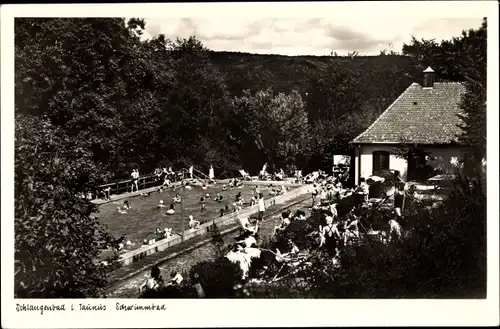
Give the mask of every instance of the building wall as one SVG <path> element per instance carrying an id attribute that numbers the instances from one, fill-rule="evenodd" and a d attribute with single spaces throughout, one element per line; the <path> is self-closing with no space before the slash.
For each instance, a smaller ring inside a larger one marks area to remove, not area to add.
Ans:
<path id="1" fill-rule="evenodd" d="M 406 180 L 407 176 L 408 165 L 406 159 L 403 159 L 392 154 L 395 145 L 381 145 L 373 144 L 371 145 L 362 145 L 356 150 L 355 167 L 356 184 L 359 183 L 359 179 L 362 177 L 367 178 L 373 174 L 373 152 L 378 151 L 386 151 L 390 153 L 389 162 L 389 168 L 392 170 L 399 170 L 404 180 Z M 457 168 L 461 166 L 460 162 L 469 150 L 463 147 L 424 147 L 423 151 L 430 153 L 430 157 L 428 164 L 434 168 L 440 168 L 446 173 L 453 173 Z"/>
<path id="2" fill-rule="evenodd" d="M 386 151 L 392 153 L 393 149 L 393 146 L 383 145 L 366 145 L 361 147 L 359 151 L 360 157 L 360 161 L 358 165 L 360 169 L 356 173 L 360 176 L 356 178 L 357 183 L 361 177 L 367 178 L 373 174 L 373 152 L 378 151 Z M 406 179 L 407 166 L 407 162 L 405 159 L 399 158 L 394 155 L 390 154 L 389 161 L 389 168 L 393 170 L 399 170 L 403 178 Z"/>

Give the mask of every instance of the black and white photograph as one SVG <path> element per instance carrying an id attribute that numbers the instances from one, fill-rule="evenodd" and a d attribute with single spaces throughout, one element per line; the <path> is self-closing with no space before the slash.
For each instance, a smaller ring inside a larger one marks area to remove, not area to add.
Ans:
<path id="1" fill-rule="evenodd" d="M 266 3 L 246 3 L 158 4 L 158 10 L 126 6 L 74 9 L 39 12 L 19 9 L 7 15 L 2 7 L 2 230 L 2 264 L 12 264 L 2 270 L 2 301 L 7 294 L 16 318 L 29 317 L 41 310 L 31 302 L 45 300 L 49 314 L 62 302 L 69 302 L 63 316 L 91 317 L 103 307 L 114 312 L 130 310 L 133 305 L 165 304 L 167 308 L 186 299 L 198 306 L 184 310 L 184 317 L 195 317 L 204 304 L 226 300 L 334 300 L 338 314 L 343 304 L 355 300 L 469 300 L 498 303 L 498 112 L 498 94 L 492 100 L 489 93 L 498 93 L 498 8 L 485 1 L 467 11 L 463 1 L 438 3 L 422 2 L 388 4 L 352 3 L 318 3 L 325 10 L 304 9 L 308 3 L 273 3 L 265 13 Z M 325 305 L 324 324 L 336 325 Z M 13 30 L 12 40 L 4 43 L 4 30 Z M 173 15 L 172 6 L 191 8 Z M 250 316 L 260 317 L 253 303 Z M 4 60 L 9 46 L 12 60 Z M 148 313 L 135 313 L 134 317 L 149 317 Z M 284 317 L 287 308 L 276 308 Z"/>

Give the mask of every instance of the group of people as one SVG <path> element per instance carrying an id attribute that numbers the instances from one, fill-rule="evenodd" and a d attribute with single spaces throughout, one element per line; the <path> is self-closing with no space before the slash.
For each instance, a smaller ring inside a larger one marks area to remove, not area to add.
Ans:
<path id="1" fill-rule="evenodd" d="M 369 182 L 378 180 L 377 178 L 361 179 L 359 185 L 351 189 L 344 188 L 339 177 L 318 175 L 313 190 L 313 196 L 319 203 L 313 206 L 313 210 L 319 210 L 323 221 L 316 232 L 318 236 L 318 248 L 327 250 L 335 260 L 344 246 L 348 245 L 348 240 L 361 238 L 360 231 L 361 227 L 368 235 L 373 230 L 365 228 L 361 220 L 364 210 L 368 205 Z M 250 204 L 259 204 L 259 217 L 252 223 L 249 217 L 237 217 L 243 233 L 236 239 L 235 243 L 231 244 L 225 257 L 230 261 L 239 265 L 243 273 L 243 279 L 247 278 L 252 260 L 259 258 L 264 249 L 259 248 L 258 243 L 259 227 L 262 220 L 265 207 L 263 196 L 258 186 L 255 186 Z M 396 172 L 394 189 L 387 194 L 394 195 L 394 209 L 395 217 L 388 222 L 388 235 L 386 241 L 391 242 L 401 238 L 402 230 L 398 221 L 401 217 L 404 204 L 405 183 L 400 180 L 400 176 Z M 308 221 L 305 211 L 298 210 L 294 213 L 287 211 L 282 212 L 280 223 L 274 227 L 272 235 L 278 235 L 286 230 L 293 221 Z M 347 215 L 340 216 L 337 207 L 337 202 L 332 202 L 355 194 L 361 195 L 362 204 L 355 205 Z M 271 251 L 278 263 L 283 263 L 296 258 L 300 251 L 296 244 L 288 239 L 289 252 L 282 253 L 279 249 Z M 244 202 L 241 193 L 237 193 L 234 204 L 241 206 Z M 152 280 L 145 283 L 143 287 L 149 286 L 154 287 L 157 281 L 152 274 Z M 219 200 L 220 195 L 216 194 L 214 201 Z M 199 224 L 194 223 L 189 227 L 194 227 Z M 189 222 L 193 221 L 192 215 Z M 221 216 L 223 212 L 221 208 Z"/>
<path id="2" fill-rule="evenodd" d="M 145 280 L 143 284 L 139 288 L 140 293 L 156 292 L 161 290 L 162 288 L 170 286 L 180 287 L 184 279 L 181 274 L 176 271 L 172 271 L 170 275 L 170 280 L 166 282 L 161 275 L 161 271 L 157 265 L 152 267 L 150 277 Z"/>
<path id="3" fill-rule="evenodd" d="M 152 244 L 163 239 L 169 238 L 173 233 L 173 229 L 171 228 L 166 228 L 162 230 L 161 228 L 156 228 L 155 232 L 155 238 L 151 239 L 152 240 L 144 239 L 143 242 L 143 246 Z"/>
<path id="4" fill-rule="evenodd" d="M 340 248 L 346 246 L 350 238 L 359 238 L 360 234 L 359 227 L 362 225 L 359 219 L 359 208 L 354 208 L 345 219 L 340 219 L 336 210 L 335 204 L 331 204 L 329 209 L 324 214 L 324 219 L 325 225 L 320 225 L 318 230 L 320 239 L 319 248 L 323 247 L 337 257 L 340 251 Z"/>
<path id="5" fill-rule="evenodd" d="M 173 183 L 174 182 L 182 180 L 184 177 L 184 172 L 182 171 L 175 172 L 172 168 L 171 166 L 169 167 L 157 168 L 154 173 L 155 177 L 155 180 L 160 183 L 161 183 L 161 186 L 165 186 L 170 187 Z"/>
<path id="6" fill-rule="evenodd" d="M 270 195 L 275 196 L 279 195 L 284 194 L 288 191 L 286 187 L 283 185 L 280 186 L 282 187 L 277 187 L 270 184 L 267 188 Z"/>
<path id="7" fill-rule="evenodd" d="M 338 177 L 331 177 L 321 179 L 321 176 L 318 176 L 313 187 L 313 200 L 318 201 L 316 206 L 313 203 L 313 211 L 317 211 L 321 214 L 322 222 L 318 228 L 312 235 L 317 234 L 319 244 L 318 247 L 327 251 L 335 258 L 339 255 L 341 249 L 345 246 L 353 239 L 359 239 L 361 227 L 367 234 L 377 234 L 385 243 L 390 243 L 401 238 L 402 234 L 402 230 L 399 220 L 402 216 L 402 211 L 404 203 L 405 184 L 400 177 L 399 173 L 395 172 L 395 187 L 386 194 L 389 196 L 394 196 L 394 218 L 391 218 L 388 222 L 387 230 L 376 232 L 371 229 L 366 230 L 361 221 L 364 210 L 371 206 L 368 202 L 368 194 L 369 186 L 368 182 L 377 181 L 377 177 L 366 180 L 361 180 L 359 185 L 352 189 L 344 189 Z M 278 225 L 274 227 L 273 236 L 285 231 L 292 221 L 301 220 L 306 220 L 305 212 L 299 211 L 292 217 L 290 211 L 282 212 L 281 221 Z M 361 203 L 353 205 L 349 212 L 341 217 L 337 209 L 337 201 L 354 194 L 360 195 Z"/>
<path id="8" fill-rule="evenodd" d="M 257 240 L 259 228 L 259 224 L 263 218 L 263 217 L 259 210 L 259 218 L 252 224 L 249 217 L 238 217 L 237 220 L 242 230 L 242 234 L 236 238 L 236 242 L 228 246 L 228 252 L 225 257 L 232 262 L 239 265 L 242 271 L 242 279 L 247 279 L 252 259 L 260 258 L 261 252 L 257 245 Z M 262 211 L 263 214 L 264 209 Z"/>
<path id="9" fill-rule="evenodd" d="M 402 217 L 402 211 L 404 207 L 405 193 L 407 186 L 401 177 L 400 172 L 394 171 L 394 186 L 385 195 L 385 199 L 377 203 L 378 206 L 393 196 L 393 209 L 394 217 L 388 221 L 388 231 L 376 231 L 364 228 L 360 220 L 363 210 L 375 206 L 369 203 L 370 184 L 383 182 L 384 178 L 373 176 L 367 179 L 361 177 L 359 185 L 352 189 L 342 189 L 342 186 L 337 184 L 324 186 L 320 188 L 321 192 L 316 191 L 312 194 L 319 194 L 323 208 L 326 225 L 319 229 L 321 240 L 321 245 L 333 246 L 334 249 L 338 247 L 340 239 L 342 245 L 346 245 L 349 238 L 355 237 L 359 239 L 359 226 L 363 227 L 368 235 L 376 234 L 380 236 L 383 241 L 390 243 L 401 238 L 402 234 L 402 229 L 399 222 Z M 338 220 L 338 213 L 336 207 L 337 203 L 331 203 L 332 199 L 327 197 L 327 191 L 334 189 L 336 200 L 340 200 L 343 198 L 356 194 L 361 197 L 362 203 L 355 203 L 344 220 Z"/>
<path id="10" fill-rule="evenodd" d="M 246 204 L 241 192 L 236 194 L 233 204 L 233 211 L 240 211 L 245 204 L 258 205 L 258 220 L 262 220 L 264 213 L 266 209 L 263 194 L 258 186 L 256 185 L 253 190 L 252 198 Z M 176 208 L 175 204 L 180 203 L 182 199 L 177 192 L 169 205 L 160 199 L 157 208 L 167 208 L 166 213 L 168 215 L 174 215 L 176 212 Z M 144 240 L 143 244 L 151 244 L 151 240 L 155 242 L 160 239 L 167 238 L 172 235 L 172 228 L 167 228 L 163 229 L 157 228 L 155 232 L 155 239 Z M 200 198 L 200 205 L 202 212 L 205 208 L 205 201 L 212 199 L 216 202 L 223 202 L 224 198 L 219 192 L 215 196 L 211 196 L 208 192 Z M 268 194 L 273 195 L 286 193 L 286 187 L 276 188 L 271 185 L 267 187 Z M 117 211 L 121 214 L 127 214 L 130 210 L 133 207 L 127 199 L 121 207 L 117 207 Z M 199 229 L 201 222 L 197 220 L 190 214 L 188 225 L 189 229 Z M 162 170 L 167 178 L 173 177 L 174 173 L 171 167 L 170 168 Z M 253 235 L 245 238 L 251 240 L 257 231 L 258 226 L 257 224 L 253 232 L 248 225 L 249 233 Z M 237 187 L 242 185 L 238 179 L 234 179 L 230 185 L 230 187 Z M 225 207 L 220 209 L 220 217 L 230 210 L 226 204 Z M 297 218 L 305 219 L 305 214 L 298 215 Z M 134 170 L 134 176 L 138 177 L 138 170 Z M 224 185 L 222 190 L 227 190 L 227 186 Z M 144 193 L 144 196 L 149 196 L 151 192 L 149 193 Z M 286 225 L 282 225 L 283 229 Z M 157 174 L 160 173 L 158 169 Z"/>
<path id="11" fill-rule="evenodd" d="M 120 206 L 117 207 L 117 209 L 118 213 L 123 214 L 127 214 L 129 209 L 130 210 L 133 208 L 128 200 L 125 200 L 120 208 Z"/>
<path id="12" fill-rule="evenodd" d="M 305 212 L 302 210 L 297 210 L 293 216 L 291 213 L 291 211 L 287 210 L 287 211 L 281 213 L 281 219 L 280 223 L 276 226 L 274 228 L 272 236 L 274 236 L 278 233 L 284 231 L 290 225 L 292 221 L 303 221 L 307 219 Z"/>
<path id="13" fill-rule="evenodd" d="M 176 194 L 173 199 L 173 203 L 169 204 L 169 208 L 166 212 L 167 215 L 173 215 L 176 213 L 174 204 L 176 203 L 180 203 L 181 201 L 181 197 L 177 194 Z M 193 216 L 192 215 L 188 216 L 189 220 L 188 227 L 191 229 L 196 229 L 200 226 L 200 222 L 196 220 L 195 221 Z M 159 208 L 163 208 L 166 207 L 164 204 L 163 200 L 160 200 L 158 206 Z M 202 202 L 204 202 L 204 198 L 202 196 Z M 202 210 L 204 209 L 204 205 L 202 205 Z M 208 193 L 206 197 L 209 197 Z"/>
<path id="14" fill-rule="evenodd" d="M 278 171 L 271 174 L 267 172 L 267 163 L 265 163 L 260 171 L 258 176 L 260 180 L 272 180 L 281 181 L 285 179 L 286 177 L 286 175 L 283 169 L 282 168 Z"/>
<path id="15" fill-rule="evenodd" d="M 236 242 L 228 247 L 228 252 L 225 257 L 230 261 L 239 265 L 242 271 L 242 280 L 248 278 L 250 267 L 253 260 L 260 259 L 263 253 L 267 253 L 279 264 L 285 265 L 287 262 L 296 260 L 300 250 L 292 240 L 288 239 L 287 245 L 291 250 L 283 254 L 279 248 L 275 248 L 275 251 L 260 248 L 258 245 L 259 226 L 262 220 L 262 216 L 258 218 L 252 223 L 248 217 L 242 217 L 237 219 L 242 229 L 242 234 L 236 238 Z M 279 231 L 285 230 L 292 220 L 306 220 L 305 211 L 299 210 L 292 216 L 290 211 L 283 212 L 281 225 L 274 228 L 273 236 Z M 262 269 L 266 270 L 269 266 L 265 265 Z"/>
<path id="16" fill-rule="evenodd" d="M 228 190 L 228 188 L 242 188 L 243 186 L 243 184 L 241 180 L 237 178 L 233 178 L 235 179 L 231 179 L 227 185 L 225 184 L 223 184 L 222 189 L 224 191 Z"/>
<path id="17" fill-rule="evenodd" d="M 316 180 L 314 180 L 312 195 L 313 207 L 318 203 L 322 204 L 332 200 L 351 195 L 355 191 L 352 189 L 345 189 L 339 177 L 330 176 L 322 180 L 318 179 L 322 176 L 318 176 Z"/>

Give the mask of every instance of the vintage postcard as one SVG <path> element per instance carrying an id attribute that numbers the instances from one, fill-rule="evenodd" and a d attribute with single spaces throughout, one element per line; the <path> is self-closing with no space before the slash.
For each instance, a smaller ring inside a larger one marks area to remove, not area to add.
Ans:
<path id="1" fill-rule="evenodd" d="M 495 1 L 399 2 L 331 2 L 12 5 L 1 6 L 2 98 L 2 328 L 146 327 L 385 326 L 499 325 L 498 281 L 498 6 Z"/>

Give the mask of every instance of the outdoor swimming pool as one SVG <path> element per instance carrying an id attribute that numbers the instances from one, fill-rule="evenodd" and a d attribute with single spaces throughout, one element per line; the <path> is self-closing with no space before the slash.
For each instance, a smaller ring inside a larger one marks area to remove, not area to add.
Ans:
<path id="1" fill-rule="evenodd" d="M 180 233 L 187 228 L 190 214 L 200 222 L 213 220 L 220 216 L 220 209 L 225 209 L 226 204 L 229 208 L 229 212 L 233 210 L 232 204 L 237 193 L 241 192 L 245 203 L 249 202 L 253 192 L 253 186 L 245 185 L 241 187 L 223 191 L 220 184 L 204 190 L 200 187 L 195 187 L 191 190 L 185 191 L 184 202 L 184 217 L 181 216 L 181 207 L 180 203 L 175 203 L 175 214 L 167 216 L 166 211 L 176 193 L 182 195 L 180 191 L 173 191 L 167 188 L 161 192 L 152 192 L 148 197 L 138 196 L 110 202 L 99 206 L 99 219 L 102 224 L 106 225 L 110 233 L 117 238 L 124 235 L 135 245 L 125 248 L 130 250 L 141 245 L 143 240 L 155 238 L 155 229 L 173 228 L 173 233 Z M 119 214 L 116 208 L 123 205 L 125 200 L 129 201 L 132 207 L 126 214 Z M 201 212 L 200 198 L 206 194 L 210 193 L 210 198 L 205 201 L 206 209 Z M 270 196 L 269 191 L 263 187 L 258 187 L 266 200 Z M 224 199 L 221 203 L 214 200 L 216 193 L 220 193 Z M 164 202 L 166 208 L 158 208 L 160 199 Z"/>

